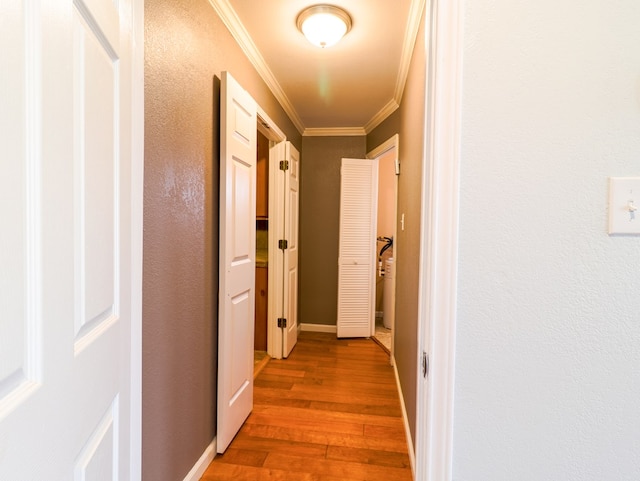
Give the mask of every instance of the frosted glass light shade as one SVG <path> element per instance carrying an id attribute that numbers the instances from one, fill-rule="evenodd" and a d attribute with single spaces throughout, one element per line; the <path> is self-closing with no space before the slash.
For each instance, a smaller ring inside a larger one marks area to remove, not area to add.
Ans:
<path id="1" fill-rule="evenodd" d="M 345 11 L 335 6 L 323 5 L 317 5 L 308 8 L 299 14 L 297 21 L 298 28 L 312 44 L 324 48 L 334 45 L 351 29 L 351 18 Z"/>

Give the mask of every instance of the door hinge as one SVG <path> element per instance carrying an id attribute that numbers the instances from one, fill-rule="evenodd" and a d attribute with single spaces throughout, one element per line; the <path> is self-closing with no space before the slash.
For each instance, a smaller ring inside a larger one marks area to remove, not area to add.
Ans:
<path id="1" fill-rule="evenodd" d="M 427 351 L 423 351 L 422 356 L 422 373 L 424 378 L 427 378 L 429 373 L 429 355 L 425 352 Z"/>
<path id="2" fill-rule="evenodd" d="M 286 250 L 288 247 L 288 241 L 284 239 L 282 239 L 278 241 L 278 248 L 282 250 Z"/>
<path id="3" fill-rule="evenodd" d="M 280 328 L 286 328 L 287 326 L 287 322 L 286 318 L 278 318 L 277 321 L 277 327 Z"/>
<path id="4" fill-rule="evenodd" d="M 283 171 L 287 171 L 289 168 L 289 164 L 288 160 L 281 160 L 279 164 L 279 169 Z"/>

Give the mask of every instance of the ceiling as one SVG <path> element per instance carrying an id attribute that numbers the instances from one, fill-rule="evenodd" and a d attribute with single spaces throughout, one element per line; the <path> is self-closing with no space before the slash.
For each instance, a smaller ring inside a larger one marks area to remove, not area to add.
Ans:
<path id="1" fill-rule="evenodd" d="M 312 0 L 209 0 L 215 9 L 301 133 L 305 135 L 365 135 L 398 108 L 402 96 L 423 7 L 425 0 L 330 0 L 330 4 L 341 7 L 349 13 L 353 22 L 352 30 L 335 46 L 321 49 L 310 44 L 297 29 L 296 20 L 299 13 L 307 7 L 319 3 Z"/>

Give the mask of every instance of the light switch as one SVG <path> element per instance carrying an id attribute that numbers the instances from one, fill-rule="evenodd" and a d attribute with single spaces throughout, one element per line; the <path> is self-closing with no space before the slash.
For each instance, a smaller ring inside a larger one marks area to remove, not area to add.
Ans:
<path id="1" fill-rule="evenodd" d="M 640 177 L 610 177 L 609 194 L 609 234 L 640 234 Z"/>

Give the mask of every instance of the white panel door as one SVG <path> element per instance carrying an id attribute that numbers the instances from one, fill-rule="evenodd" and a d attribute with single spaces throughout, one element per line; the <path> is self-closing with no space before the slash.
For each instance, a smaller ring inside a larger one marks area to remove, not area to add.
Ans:
<path id="1" fill-rule="evenodd" d="M 372 333 L 375 310 L 375 262 L 377 199 L 377 161 L 368 159 L 342 159 L 341 174 L 339 247 L 337 337 L 369 337 Z"/>
<path id="2" fill-rule="evenodd" d="M 277 143 L 270 148 L 269 167 L 269 229 L 268 233 L 269 243 L 268 281 L 269 285 L 268 294 L 268 354 L 275 359 L 282 359 L 283 349 L 283 329 L 277 326 L 277 319 L 283 318 L 284 278 L 284 250 L 280 249 L 278 244 L 284 237 L 285 228 L 284 217 L 284 205 L 285 201 L 284 188 L 285 177 L 283 171 L 279 168 L 280 162 L 286 158 L 286 140 Z"/>
<path id="3" fill-rule="evenodd" d="M 0 215 L 0 480 L 105 480 L 130 479 L 139 447 L 131 444 L 131 359 L 132 293 L 140 287 L 132 285 L 133 263 L 142 254 L 133 248 L 132 202 L 140 202 L 141 186 L 132 186 L 132 171 L 141 168 L 132 156 L 132 31 L 133 6 L 130 0 L 78 0 L 72 1 L 2 0 L 0 10 Z"/>
<path id="4" fill-rule="evenodd" d="M 286 321 L 286 325 L 283 329 L 283 357 L 287 358 L 297 341 L 298 325 L 298 290 L 299 216 L 299 193 L 300 153 L 287 141 L 285 146 L 288 169 L 284 171 L 285 182 L 284 187 L 284 238 L 287 242 L 287 248 L 284 253 L 283 317 Z"/>
<path id="5" fill-rule="evenodd" d="M 217 423 L 217 451 L 223 453 L 250 413 L 253 406 L 253 365 L 255 282 L 255 241 L 257 141 L 256 133 L 257 109 L 255 101 L 233 78 L 228 72 L 223 72 L 221 84 L 221 135 L 220 176 L 220 254 L 219 345 Z"/>

